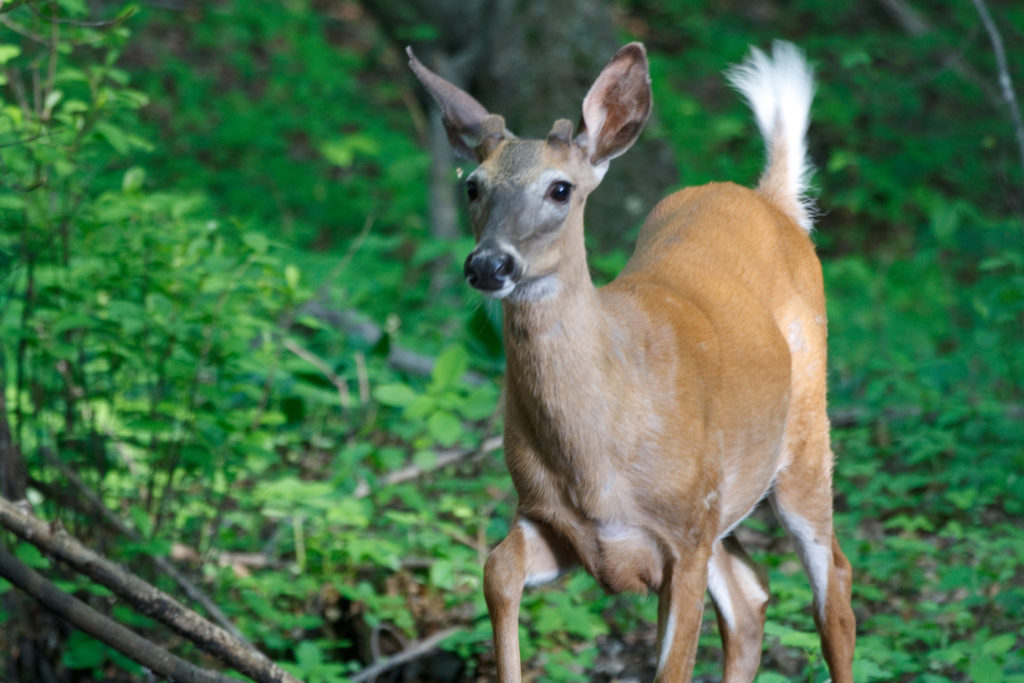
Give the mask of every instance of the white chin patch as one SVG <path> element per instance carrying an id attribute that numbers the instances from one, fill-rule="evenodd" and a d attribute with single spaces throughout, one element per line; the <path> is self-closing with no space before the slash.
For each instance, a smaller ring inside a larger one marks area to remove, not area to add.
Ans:
<path id="1" fill-rule="evenodd" d="M 484 290 L 480 290 L 486 297 L 499 300 L 505 298 L 516 289 L 516 283 L 512 282 L 507 282 L 501 289 L 488 291 Z"/>
<path id="2" fill-rule="evenodd" d="M 546 275 L 540 277 L 524 280 L 520 282 L 512 299 L 517 302 L 535 302 L 544 300 L 550 298 L 559 292 L 559 283 L 557 279 L 554 275 Z"/>

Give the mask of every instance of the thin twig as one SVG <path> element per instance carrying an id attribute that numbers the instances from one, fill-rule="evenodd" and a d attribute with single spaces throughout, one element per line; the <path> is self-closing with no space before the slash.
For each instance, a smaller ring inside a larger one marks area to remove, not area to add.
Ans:
<path id="1" fill-rule="evenodd" d="M 428 467 L 413 465 L 390 472 L 377 482 L 382 488 L 418 478 L 428 473 L 470 457 L 487 453 L 500 448 L 502 444 L 502 436 L 493 436 L 484 440 L 480 446 L 472 449 L 444 451 L 438 454 L 432 465 Z M 366 481 L 360 481 L 352 495 L 355 499 L 366 498 L 372 491 Z"/>
<path id="2" fill-rule="evenodd" d="M 59 589 L 52 583 L 22 563 L 4 549 L 0 547 L 0 575 L 79 629 L 103 642 L 129 658 L 141 664 L 160 676 L 187 683 L 222 683 L 239 680 L 214 672 L 201 669 L 155 645 Z"/>
<path id="3" fill-rule="evenodd" d="M 1017 101 L 1010 74 L 1005 51 L 1000 33 L 988 10 L 984 0 L 971 0 L 984 25 L 995 53 L 999 75 L 999 81 L 1003 98 L 1009 108 L 1011 119 L 1014 125 L 1021 165 L 1021 170 L 1024 174 L 1024 122 Z"/>
<path id="4" fill-rule="evenodd" d="M 300 358 L 317 368 L 324 376 L 337 390 L 341 407 L 347 410 L 351 405 L 351 399 L 347 383 L 344 378 L 338 376 L 324 360 L 312 352 L 290 339 L 284 342 L 284 347 Z"/>
<path id="5" fill-rule="evenodd" d="M 48 524 L 24 511 L 4 498 L 0 498 L 0 525 L 47 553 L 55 556 L 110 590 L 144 614 L 159 621 L 238 671 L 259 681 L 298 683 L 298 679 L 293 678 L 256 649 L 237 639 L 179 603 L 172 597 L 85 547 L 76 539 L 62 530 L 55 530 Z"/>
<path id="6" fill-rule="evenodd" d="M 896 22 L 912 37 L 919 37 L 933 32 L 933 28 L 919 12 L 903 0 L 878 0 L 883 7 L 890 13 Z M 944 68 L 948 68 L 966 80 L 983 90 L 990 101 L 995 102 L 1000 98 L 997 91 L 976 71 L 969 65 L 964 62 L 962 55 L 958 52 L 948 48 L 939 48 Z"/>
<path id="7" fill-rule="evenodd" d="M 43 45 L 50 44 L 47 38 L 39 34 L 34 33 L 30 30 L 15 22 L 6 16 L 0 14 L 0 24 L 21 35 Z"/>
<path id="8" fill-rule="evenodd" d="M 365 243 L 371 233 L 376 220 L 377 208 L 375 204 L 366 216 L 362 227 L 358 235 L 350 242 L 346 252 L 316 290 L 315 299 L 325 299 L 331 285 L 348 267 L 356 255 Z"/>
<path id="9" fill-rule="evenodd" d="M 431 653 L 447 638 L 463 630 L 463 627 L 456 626 L 442 630 L 422 640 L 416 641 L 399 653 L 387 658 L 378 661 L 349 678 L 352 683 L 358 683 L 371 680 L 389 670 Z"/>

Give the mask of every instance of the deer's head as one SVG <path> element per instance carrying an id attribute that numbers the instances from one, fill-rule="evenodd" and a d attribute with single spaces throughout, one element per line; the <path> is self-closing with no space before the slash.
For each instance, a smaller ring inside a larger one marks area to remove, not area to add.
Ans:
<path id="1" fill-rule="evenodd" d="M 632 42 L 619 50 L 602 71 L 583 100 L 580 130 L 575 133 L 571 120 L 558 119 L 544 140 L 520 139 L 506 129 L 504 118 L 488 111 L 470 95 L 430 71 L 408 50 L 412 71 L 439 104 L 450 143 L 457 155 L 478 161 L 479 165 L 465 180 L 464 187 L 477 246 L 465 261 L 465 276 L 470 285 L 493 298 L 514 297 L 529 300 L 557 290 L 568 232 L 581 231 L 585 199 L 602 180 L 611 160 L 625 152 L 637 139 L 650 113 L 652 100 L 646 55 L 642 44 Z"/>

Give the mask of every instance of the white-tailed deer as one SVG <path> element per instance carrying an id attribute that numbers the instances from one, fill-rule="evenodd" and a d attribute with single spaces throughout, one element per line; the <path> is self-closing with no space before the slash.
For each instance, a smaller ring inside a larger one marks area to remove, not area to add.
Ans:
<path id="1" fill-rule="evenodd" d="M 812 72 L 796 47 L 777 42 L 771 57 L 757 51 L 728 75 L 750 104 L 767 145 L 768 161 L 756 191 L 725 182 L 677 191 L 656 205 L 641 229 L 635 252 L 617 279 L 598 290 L 589 278 L 583 235 L 584 204 L 614 158 L 632 146 L 648 117 L 652 103 L 645 50 L 634 42 L 617 51 L 583 99 L 580 130 L 574 135 L 571 121 L 558 119 L 544 141 L 519 139 L 472 97 L 428 70 L 409 52 L 411 69 L 440 105 L 454 151 L 480 162 L 464 183 L 477 244 L 464 265 L 469 284 L 503 303 L 507 372 L 505 456 L 519 499 L 516 522 L 485 564 L 484 590 L 493 626 L 500 682 L 521 680 L 517 616 L 524 586 L 541 584 L 580 564 L 608 591 L 658 592 L 659 681 L 690 681 L 707 588 L 716 607 L 725 654 L 725 681 L 752 681 L 759 666 L 768 584 L 731 532 L 766 497 L 792 539 L 813 588 L 814 614 L 828 668 L 835 683 L 851 682 L 856 619 L 850 605 L 851 569 L 833 534 L 829 423 L 826 411 L 826 315 L 821 270 L 812 242 L 804 139 L 813 92 Z"/>

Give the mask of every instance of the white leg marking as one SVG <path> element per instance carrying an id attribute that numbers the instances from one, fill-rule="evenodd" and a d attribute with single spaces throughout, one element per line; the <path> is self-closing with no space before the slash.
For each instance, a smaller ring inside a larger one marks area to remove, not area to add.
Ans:
<path id="1" fill-rule="evenodd" d="M 767 602 L 769 597 L 755 571 L 746 565 L 742 565 L 740 570 L 736 575 L 739 582 L 741 591 L 747 599 L 748 603 L 759 607 Z"/>
<path id="2" fill-rule="evenodd" d="M 751 608 L 756 609 L 766 603 L 769 597 L 754 570 L 737 559 L 733 560 L 731 556 L 723 554 L 725 561 L 731 562 L 732 574 L 745 601 Z M 709 561 L 708 589 L 714 599 L 718 613 L 725 622 L 728 629 L 733 630 L 736 626 L 735 607 L 733 601 L 734 595 L 730 592 L 728 584 L 714 562 Z"/>
<path id="3" fill-rule="evenodd" d="M 727 584 L 712 559 L 709 563 L 708 588 L 714 600 L 719 615 L 724 621 L 731 632 L 735 627 L 735 615 L 730 593 Z"/>
<path id="4" fill-rule="evenodd" d="M 658 667 L 658 672 L 660 672 L 668 662 L 668 658 L 672 648 L 676 623 L 675 614 L 670 612 L 667 618 L 661 646 L 661 650 Z"/>
<path id="5" fill-rule="evenodd" d="M 829 570 L 831 561 L 831 545 L 820 542 L 815 538 L 814 529 L 806 519 L 791 512 L 779 510 L 784 525 L 793 538 L 797 552 L 808 574 L 820 618 L 824 619 L 825 604 L 827 595 Z"/>
<path id="6" fill-rule="evenodd" d="M 557 569 L 529 574 L 524 581 L 524 587 L 534 587 L 543 585 L 551 582 L 560 577 L 563 572 Z"/>
<path id="7" fill-rule="evenodd" d="M 558 566 L 553 554 L 549 553 L 549 562 L 551 566 L 540 569 L 528 564 L 526 568 L 527 572 L 524 582 L 524 587 L 533 587 L 543 585 L 557 579 L 568 570 Z M 516 523 L 528 543 L 539 537 L 539 533 L 535 525 L 527 519 L 519 519 Z"/>

